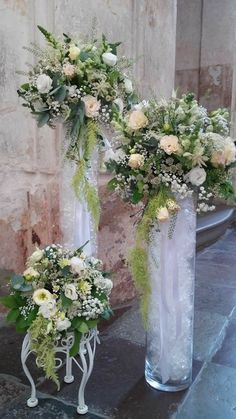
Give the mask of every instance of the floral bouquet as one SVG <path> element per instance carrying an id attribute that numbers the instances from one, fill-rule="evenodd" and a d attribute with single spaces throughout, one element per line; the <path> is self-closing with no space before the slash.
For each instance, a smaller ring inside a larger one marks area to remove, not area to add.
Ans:
<path id="1" fill-rule="evenodd" d="M 55 357 L 55 347 L 58 341 L 69 333 L 74 336 L 74 342 L 70 352 L 71 357 L 79 352 L 81 335 L 96 327 L 100 319 L 109 319 L 112 313 L 109 302 L 109 295 L 113 286 L 112 282 L 101 269 L 102 262 L 96 258 L 86 256 L 82 249 L 74 250 L 69 250 L 59 245 L 52 244 L 42 250 L 38 249 L 27 259 L 27 268 L 22 275 L 13 275 L 10 282 L 11 294 L 0 299 L 1 303 L 10 309 L 7 319 L 15 323 L 17 332 L 30 332 L 31 348 L 36 354 L 37 364 L 44 368 L 47 378 L 51 378 L 59 385 L 56 372 Z"/>
<path id="2" fill-rule="evenodd" d="M 109 43 L 103 35 L 101 40 L 94 40 L 86 42 L 65 34 L 62 41 L 38 25 L 39 30 L 43 33 L 47 41 L 47 46 L 44 50 L 33 44 L 33 48 L 25 48 L 35 54 L 38 59 L 38 64 L 27 73 L 28 82 L 22 85 L 18 91 L 19 96 L 24 100 L 23 106 L 28 107 L 37 120 L 39 128 L 46 124 L 53 128 L 58 120 L 62 121 L 66 126 L 68 143 L 66 157 L 77 164 L 77 171 L 72 182 L 78 197 L 86 199 L 90 211 L 97 225 L 99 218 L 99 203 L 97 193 L 86 177 L 86 172 L 96 144 L 102 143 L 101 127 L 111 122 L 113 110 L 122 109 L 125 102 L 128 106 L 136 99 L 133 90 L 132 81 L 124 74 L 123 69 L 129 65 L 125 58 L 117 59 L 117 48 L 121 43 Z"/>
<path id="3" fill-rule="evenodd" d="M 117 133 L 117 150 L 113 158 L 107 164 L 108 168 L 115 172 L 115 176 L 109 183 L 109 189 L 118 191 L 124 199 L 132 204 L 142 203 L 140 211 L 141 216 L 137 228 L 137 242 L 130 259 L 133 275 L 142 290 L 146 289 L 147 277 L 147 253 L 143 242 L 148 241 L 151 226 L 156 222 L 161 222 L 170 219 L 170 239 L 178 212 L 181 207 L 181 200 L 196 194 L 198 199 L 197 212 L 212 210 L 216 207 L 211 203 L 214 196 L 226 199 L 235 199 L 234 191 L 230 177 L 230 169 L 235 166 L 236 150 L 234 142 L 229 136 L 229 125 L 227 121 L 228 114 L 226 110 L 221 109 L 208 113 L 206 109 L 198 104 L 193 94 L 187 94 L 178 99 L 175 95 L 169 100 L 142 102 L 135 106 L 129 111 L 122 114 L 117 113 L 114 123 Z"/>

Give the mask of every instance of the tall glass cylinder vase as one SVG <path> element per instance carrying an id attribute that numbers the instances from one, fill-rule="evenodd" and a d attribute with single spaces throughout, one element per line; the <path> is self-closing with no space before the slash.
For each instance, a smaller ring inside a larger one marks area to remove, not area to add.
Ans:
<path id="1" fill-rule="evenodd" d="M 76 170 L 76 163 L 66 160 L 65 156 L 66 144 L 61 149 L 61 163 L 59 199 L 60 211 L 60 226 L 62 237 L 62 244 L 69 248 L 78 248 L 87 242 L 88 242 L 85 248 L 85 251 L 88 256 L 96 256 L 97 252 L 97 237 L 92 218 L 87 208 L 85 200 L 82 202 L 77 199 L 74 191 L 71 185 L 71 182 Z M 90 182 L 97 188 L 98 166 L 98 147 L 96 147 L 90 162 L 86 175 Z M 62 126 L 60 134 L 62 136 L 61 141 L 62 145 L 65 133 Z"/>
<path id="2" fill-rule="evenodd" d="M 195 259 L 196 233 L 196 215 L 193 198 L 187 198 L 179 201 L 180 208 L 175 224 L 170 220 L 154 225 L 150 233 L 149 252 L 149 263 L 151 287 L 151 293 L 149 311 L 149 321 L 147 335 L 147 348 L 145 366 L 145 373 L 146 381 L 154 388 L 165 391 L 177 391 L 185 389 L 190 385 L 192 378 L 193 327 L 194 301 Z"/>

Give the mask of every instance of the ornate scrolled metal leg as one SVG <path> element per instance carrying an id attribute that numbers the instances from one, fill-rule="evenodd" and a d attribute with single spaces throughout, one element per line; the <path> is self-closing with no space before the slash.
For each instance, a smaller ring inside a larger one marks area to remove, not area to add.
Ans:
<path id="1" fill-rule="evenodd" d="M 73 358 L 69 356 L 70 348 L 71 347 L 68 347 L 66 353 L 66 374 L 64 378 L 64 382 L 70 384 L 68 383 L 72 383 L 74 381 L 74 377 L 72 373 L 72 364 Z"/>
<path id="2" fill-rule="evenodd" d="M 36 396 L 36 387 L 33 379 L 26 364 L 27 359 L 31 352 L 30 347 L 30 341 L 29 334 L 27 334 L 24 339 L 23 341 L 21 353 L 21 359 L 23 370 L 29 381 L 31 386 L 31 396 L 27 401 L 27 406 L 31 408 L 36 407 L 38 404 L 38 400 Z"/>
<path id="3" fill-rule="evenodd" d="M 83 374 L 79 390 L 78 397 L 78 403 L 77 412 L 80 414 L 86 414 L 88 410 L 88 406 L 85 403 L 84 394 L 86 385 L 93 369 L 95 352 L 96 348 L 97 336 L 97 331 L 94 331 L 92 339 L 93 339 L 93 350 L 90 342 L 91 338 L 88 338 L 84 340 L 81 344 L 80 351 L 79 353 L 82 364 L 82 370 Z M 86 354 L 88 354 L 88 359 L 86 359 Z"/>

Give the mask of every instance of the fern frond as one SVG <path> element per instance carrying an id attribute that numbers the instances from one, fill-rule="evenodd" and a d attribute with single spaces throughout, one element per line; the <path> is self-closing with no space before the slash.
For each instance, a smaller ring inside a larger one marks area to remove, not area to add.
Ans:
<path id="1" fill-rule="evenodd" d="M 97 142 L 97 136 L 98 128 L 96 122 L 92 120 L 90 120 L 87 122 L 86 133 L 86 138 L 85 145 L 84 158 L 88 161 L 91 157 L 96 146 Z"/>

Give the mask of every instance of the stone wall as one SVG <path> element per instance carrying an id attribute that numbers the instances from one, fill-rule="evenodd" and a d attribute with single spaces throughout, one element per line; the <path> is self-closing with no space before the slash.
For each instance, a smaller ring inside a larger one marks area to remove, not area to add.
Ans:
<path id="1" fill-rule="evenodd" d="M 181 90 L 179 92 L 194 91 L 202 104 L 210 108 L 215 108 L 224 106 L 230 108 L 231 102 L 233 63 L 233 53 L 235 41 L 234 35 L 236 23 L 236 9 L 234 0 L 178 0 L 177 23 L 176 52 L 176 78 L 175 85 Z"/>
<path id="2" fill-rule="evenodd" d="M 15 270 L 22 269 L 26 258 L 36 244 L 41 245 L 60 240 L 59 215 L 59 189 L 58 180 L 60 173 L 60 137 L 57 130 L 53 131 L 45 128 L 39 130 L 27 111 L 22 108 L 16 93 L 17 87 L 25 80 L 24 76 L 16 74 L 16 70 L 24 70 L 26 62 L 34 64 L 34 58 L 28 51 L 21 49 L 25 45 L 29 45 L 31 41 L 42 42 L 42 37 L 35 28 L 38 23 L 57 33 L 67 32 L 90 33 L 93 17 L 97 18 L 97 32 L 107 34 L 111 39 L 123 41 L 122 52 L 134 60 L 134 76 L 141 94 L 148 97 L 154 93 L 158 96 L 169 96 L 174 85 L 175 49 L 176 0 L 49 0 L 0 0 L 1 21 L 0 30 L 1 43 L 0 74 L 0 177 L 1 181 L 0 236 L 1 243 L 0 268 Z M 134 229 L 130 217 L 130 211 L 116 196 L 109 196 L 105 187 L 107 176 L 102 174 L 99 182 L 103 209 L 99 234 L 99 243 L 100 255 L 105 261 L 106 268 L 114 271 L 115 288 L 113 294 L 114 303 L 119 304 L 132 298 L 135 294 L 125 262 L 127 251 L 133 242 Z"/>

